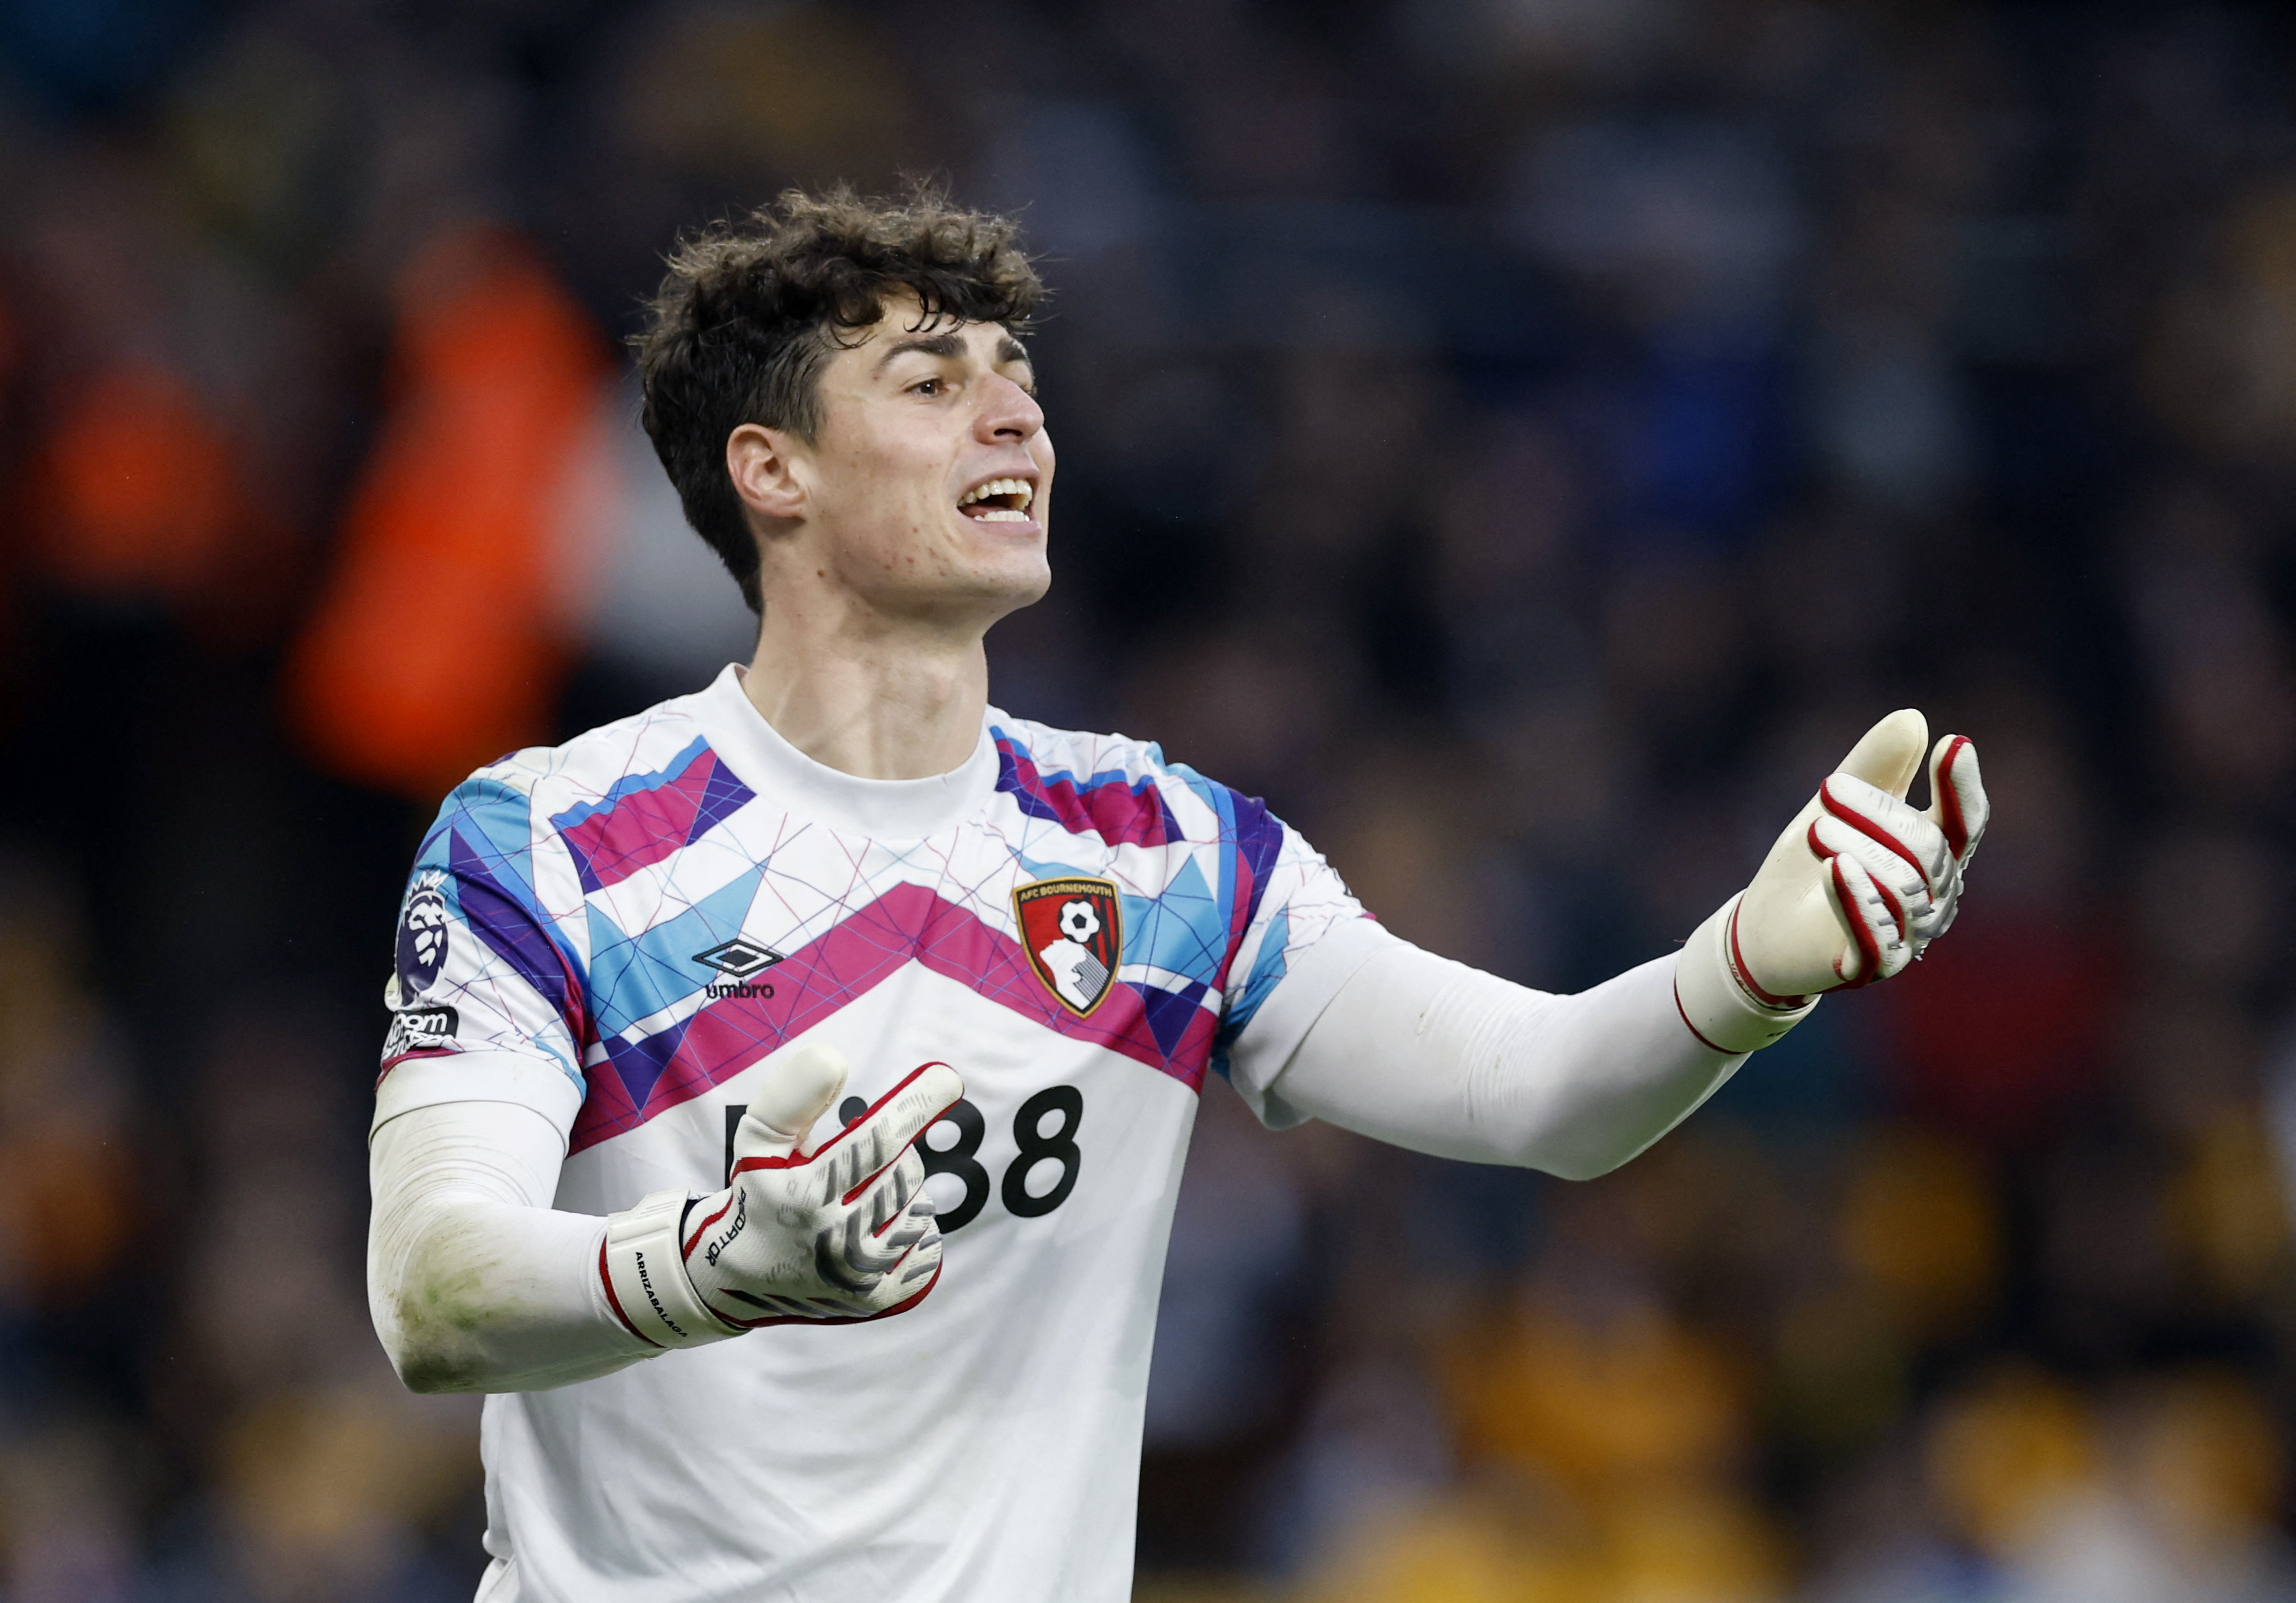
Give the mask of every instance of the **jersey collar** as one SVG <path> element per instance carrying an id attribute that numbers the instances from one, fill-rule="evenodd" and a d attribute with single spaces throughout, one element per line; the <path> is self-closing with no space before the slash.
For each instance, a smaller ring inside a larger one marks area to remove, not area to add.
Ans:
<path id="1" fill-rule="evenodd" d="M 740 666 L 729 664 L 710 685 L 692 698 L 693 712 L 717 756 L 752 790 L 787 811 L 840 830 L 885 838 L 920 838 L 952 826 L 983 807 L 994 794 L 1001 764 L 985 717 L 980 740 L 964 764 L 947 773 L 917 780 L 891 781 L 860 778 L 823 765 L 790 744 L 760 714 L 742 689 Z"/>

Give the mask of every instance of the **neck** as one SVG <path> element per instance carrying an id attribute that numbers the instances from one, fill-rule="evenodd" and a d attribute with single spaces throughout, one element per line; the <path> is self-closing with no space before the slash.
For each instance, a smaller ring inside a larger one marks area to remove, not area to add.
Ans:
<path id="1" fill-rule="evenodd" d="M 824 765 L 865 779 L 905 780 L 931 777 L 960 767 L 976 748 L 987 701 L 987 672 L 981 630 L 944 628 L 914 620 L 889 619 L 853 600 L 778 595 L 767 607 L 756 655 L 743 683 L 749 699 L 784 740 Z"/>

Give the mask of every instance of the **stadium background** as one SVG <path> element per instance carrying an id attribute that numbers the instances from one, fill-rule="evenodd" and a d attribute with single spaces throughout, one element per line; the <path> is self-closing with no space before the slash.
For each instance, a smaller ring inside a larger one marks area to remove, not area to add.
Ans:
<path id="1" fill-rule="evenodd" d="M 1770 836 L 1871 718 L 1907 702 L 1980 740 L 1999 812 L 1960 928 L 1903 981 L 1833 1002 L 1648 1157 L 1584 1186 L 1423 1161 L 1318 1128 L 1267 1137 L 1223 1089 L 1208 1094 L 1173 1243 L 1150 1408 L 1142 1516 L 1143 1596 L 1240 1603 L 1689 1603 L 2296 1598 L 2286 1543 L 2296 1302 L 2273 1130 L 2296 733 L 2296 37 L 2271 7 L 1718 0 L 946 0 L 848 6 L 620 0 L 4 0 L 0 48 L 0 1598 L 403 1603 L 466 1598 L 479 1566 L 473 1403 L 401 1394 L 368 1331 L 360 1280 L 365 1111 L 400 877 L 443 786 L 475 763 L 695 685 L 742 645 L 744 621 L 644 454 L 616 346 L 676 227 L 798 182 L 940 172 L 969 202 L 1022 208 L 1060 298 L 1036 345 L 1063 464 L 1053 599 L 994 637 L 996 698 L 1021 713 L 1148 735 L 1299 823 L 1398 932 L 1525 981 L 1569 988 L 1664 950 L 1747 875 Z"/>

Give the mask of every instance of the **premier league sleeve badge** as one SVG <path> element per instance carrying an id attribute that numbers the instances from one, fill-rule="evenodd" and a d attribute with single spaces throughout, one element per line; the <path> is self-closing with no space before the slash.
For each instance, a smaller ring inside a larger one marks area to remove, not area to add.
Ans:
<path id="1" fill-rule="evenodd" d="M 450 922 L 443 889 L 446 875 L 437 870 L 422 873 L 410 889 L 398 928 L 396 959 L 400 997 L 408 1002 L 422 994 L 436 979 L 447 958 Z"/>

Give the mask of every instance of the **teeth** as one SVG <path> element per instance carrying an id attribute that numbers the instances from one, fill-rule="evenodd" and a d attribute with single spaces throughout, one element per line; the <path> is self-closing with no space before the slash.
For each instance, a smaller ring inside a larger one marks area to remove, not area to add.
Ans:
<path id="1" fill-rule="evenodd" d="M 1019 507 L 1015 509 L 992 509 L 983 514 L 981 520 L 998 521 L 1028 521 L 1027 510 L 1033 499 L 1033 487 L 1029 481 L 1013 478 L 991 479 L 970 491 L 959 501 L 960 507 L 970 505 L 985 499 L 999 495 L 1013 495 L 1019 497 Z"/>

